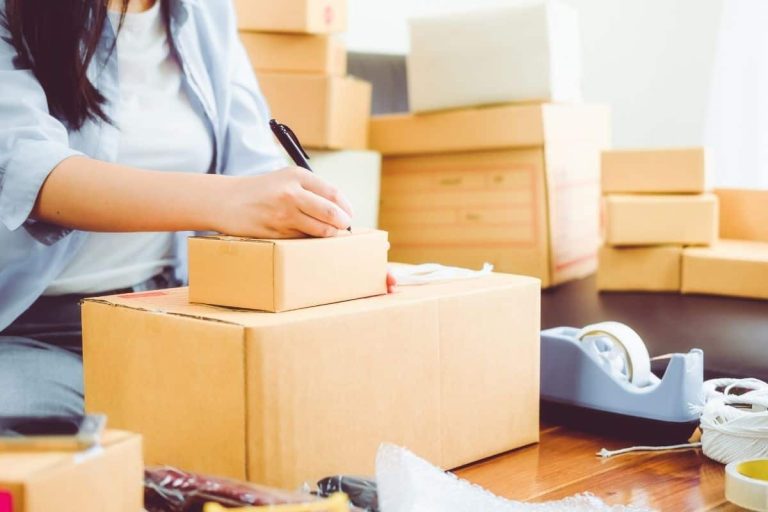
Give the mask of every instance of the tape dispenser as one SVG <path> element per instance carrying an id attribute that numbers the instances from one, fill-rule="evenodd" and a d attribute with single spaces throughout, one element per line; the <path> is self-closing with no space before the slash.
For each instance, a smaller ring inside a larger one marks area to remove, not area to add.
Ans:
<path id="1" fill-rule="evenodd" d="M 541 331 L 541 391 L 543 419 L 605 434 L 653 442 L 668 442 L 672 439 L 687 439 L 698 425 L 698 415 L 691 406 L 700 403 L 703 383 L 703 351 L 699 349 L 661 356 L 670 360 L 661 379 L 651 372 L 651 359 L 643 341 L 633 329 L 619 322 L 601 322 L 581 328 L 561 327 Z"/>

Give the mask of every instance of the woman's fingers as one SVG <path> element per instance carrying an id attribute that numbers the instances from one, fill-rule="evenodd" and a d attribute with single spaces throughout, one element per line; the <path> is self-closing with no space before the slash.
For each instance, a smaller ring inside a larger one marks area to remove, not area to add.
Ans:
<path id="1" fill-rule="evenodd" d="M 301 174 L 300 180 L 302 187 L 306 190 L 324 198 L 340 207 L 350 218 L 354 215 L 351 205 L 345 196 L 335 187 L 308 171 Z M 345 229 L 350 225 L 348 224 L 342 228 Z"/>
<path id="2" fill-rule="evenodd" d="M 326 198 L 307 190 L 302 190 L 297 194 L 296 201 L 296 205 L 301 213 L 313 218 L 329 227 L 342 230 L 348 228 L 351 224 L 351 218 L 349 214 L 335 203 Z M 322 235 L 312 235 L 315 236 L 324 236 Z"/>
<path id="3" fill-rule="evenodd" d="M 306 236 L 322 238 L 335 236 L 338 232 L 338 228 L 332 225 L 323 222 L 309 215 L 299 212 L 298 211 L 294 224 L 294 230 Z"/>

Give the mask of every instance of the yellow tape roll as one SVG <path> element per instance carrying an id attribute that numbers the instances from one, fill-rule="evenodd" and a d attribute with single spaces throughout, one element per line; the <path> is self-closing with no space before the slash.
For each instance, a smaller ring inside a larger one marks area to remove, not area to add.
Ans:
<path id="1" fill-rule="evenodd" d="M 741 507 L 754 511 L 768 511 L 768 459 L 756 459 L 754 460 L 732 462 L 726 466 L 725 496 L 727 500 Z"/>

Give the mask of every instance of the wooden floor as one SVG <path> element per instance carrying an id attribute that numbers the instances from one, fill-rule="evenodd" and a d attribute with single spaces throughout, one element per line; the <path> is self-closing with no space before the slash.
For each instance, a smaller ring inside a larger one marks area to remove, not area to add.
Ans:
<path id="1" fill-rule="evenodd" d="M 625 443 L 601 439 L 600 437 L 577 432 L 561 427 L 542 427 L 540 444 L 504 454 L 458 470 L 458 476 L 480 485 L 498 495 L 511 499 L 537 502 L 561 499 L 574 494 L 590 492 L 610 504 L 629 504 L 665 511 L 735 511 L 740 509 L 724 500 L 724 466 L 708 459 L 698 450 L 657 453 L 627 454 L 604 460 L 594 454 L 602 448 L 614 449 L 626 447 Z"/>

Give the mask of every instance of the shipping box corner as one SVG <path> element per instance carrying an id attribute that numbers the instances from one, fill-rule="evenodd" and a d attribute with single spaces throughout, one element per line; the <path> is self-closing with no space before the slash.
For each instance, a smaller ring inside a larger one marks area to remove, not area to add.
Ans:
<path id="1" fill-rule="evenodd" d="M 187 288 L 89 299 L 83 303 L 84 367 L 87 409 L 107 412 L 111 423 L 143 433 L 148 464 L 173 464 L 186 469 L 244 479 L 275 486 L 292 487 L 333 474 L 373 474 L 376 449 L 382 441 L 403 445 L 447 469 L 538 441 L 540 285 L 536 278 L 496 274 L 485 277 L 448 283 L 402 287 L 394 294 L 275 314 L 226 309 L 189 303 Z"/>

